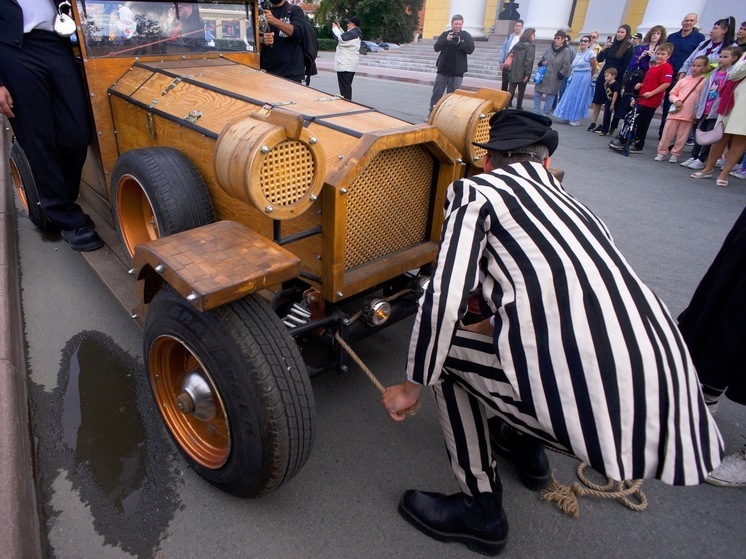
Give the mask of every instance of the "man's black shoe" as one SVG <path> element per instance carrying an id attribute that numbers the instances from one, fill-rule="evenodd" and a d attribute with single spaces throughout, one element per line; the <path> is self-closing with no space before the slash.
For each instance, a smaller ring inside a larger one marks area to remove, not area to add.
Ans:
<path id="1" fill-rule="evenodd" d="M 470 550 L 486 555 L 497 555 L 505 547 L 508 531 L 508 520 L 501 505 L 502 493 L 484 494 L 473 497 L 460 493 L 448 496 L 439 493 L 423 492 L 408 489 L 402 496 L 398 509 L 401 515 L 418 530 L 439 541 L 464 543 Z"/>
<path id="2" fill-rule="evenodd" d="M 61 236 L 70 246 L 70 248 L 76 251 L 91 251 L 99 249 L 104 245 L 103 241 L 95 231 L 95 226 L 92 221 L 88 222 L 74 230 L 63 230 L 60 232 Z"/>
<path id="3" fill-rule="evenodd" d="M 551 477 L 550 465 L 546 454 L 544 444 L 532 437 L 519 432 L 499 417 L 496 416 L 488 420 L 492 450 L 502 457 L 513 462 L 524 486 L 533 491 L 538 491 L 548 487 Z"/>

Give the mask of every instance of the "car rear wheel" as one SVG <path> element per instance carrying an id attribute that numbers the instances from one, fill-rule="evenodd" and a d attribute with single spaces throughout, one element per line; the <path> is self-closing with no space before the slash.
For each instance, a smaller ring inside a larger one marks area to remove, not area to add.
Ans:
<path id="1" fill-rule="evenodd" d="M 207 312 L 200 312 L 169 287 L 165 287 L 151 302 L 146 319 L 144 338 L 145 362 L 155 400 L 169 433 L 192 468 L 207 481 L 224 491 L 240 497 L 256 497 L 272 491 L 288 481 L 301 469 L 311 452 L 315 408 L 309 379 L 298 348 L 269 306 L 256 296 L 252 295 Z"/>
<path id="2" fill-rule="evenodd" d="M 33 224 L 41 231 L 49 231 L 56 228 L 48 221 L 45 212 L 41 205 L 35 181 L 28 162 L 22 149 L 18 143 L 14 142 L 11 147 L 10 156 L 10 163 L 11 179 L 21 204 L 24 210 Z"/>
<path id="3" fill-rule="evenodd" d="M 132 258 L 137 245 L 176 233 L 188 230 L 214 222 L 215 216 L 208 190 L 199 172 L 191 161 L 182 153 L 172 148 L 157 147 L 133 150 L 122 154 L 115 163 L 112 175 L 112 200 L 120 237 L 128 257 Z"/>

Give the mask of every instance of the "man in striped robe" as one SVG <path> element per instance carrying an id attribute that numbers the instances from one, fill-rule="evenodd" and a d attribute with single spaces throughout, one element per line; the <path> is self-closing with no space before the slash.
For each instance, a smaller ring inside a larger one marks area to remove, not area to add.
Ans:
<path id="1" fill-rule="evenodd" d="M 498 111 L 492 118 L 483 174 L 455 181 L 447 191 L 441 246 L 432 282 L 422 297 L 410 344 L 406 382 L 388 388 L 381 401 L 393 420 L 402 421 L 425 385 L 432 387 L 450 461 L 462 492 L 451 496 L 408 490 L 399 504 L 399 512 L 418 529 L 439 540 L 459 541 L 482 553 L 497 554 L 504 547 L 509 529 L 502 506 L 502 487 L 491 451 L 488 417 L 496 416 L 516 430 L 571 453 L 614 480 L 656 478 L 670 484 L 699 484 L 720 463 L 723 449 L 720 434 L 703 401 L 695 369 L 677 327 L 663 303 L 643 284 L 614 244 L 607 227 L 591 211 L 569 195 L 546 168 L 559 140 L 548 118 L 523 111 Z M 468 328 L 459 323 L 467 309 L 467 299 L 478 287 L 493 316 Z M 516 446 L 514 455 L 520 463 L 522 448 Z"/>

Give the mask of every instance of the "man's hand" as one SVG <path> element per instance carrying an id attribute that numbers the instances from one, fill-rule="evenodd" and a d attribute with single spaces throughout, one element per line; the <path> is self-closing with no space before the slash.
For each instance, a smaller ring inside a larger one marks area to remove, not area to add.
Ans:
<path id="1" fill-rule="evenodd" d="M 460 329 L 484 335 L 492 337 L 494 334 L 494 328 L 489 317 L 483 320 L 472 324 L 460 326 Z"/>
<path id="2" fill-rule="evenodd" d="M 274 42 L 274 33 L 272 32 L 264 32 L 262 36 L 264 46 L 272 46 Z"/>
<path id="3" fill-rule="evenodd" d="M 393 420 L 399 422 L 403 421 L 406 417 L 405 411 L 411 408 L 418 402 L 423 386 L 413 383 L 409 381 L 405 381 L 404 383 L 386 388 L 381 400 L 381 404 L 387 411 Z"/>
<path id="4" fill-rule="evenodd" d="M 14 114 L 12 110 L 13 106 L 13 101 L 11 96 L 9 92 L 6 87 L 0 85 L 0 114 L 3 114 L 9 118 L 14 118 Z"/>

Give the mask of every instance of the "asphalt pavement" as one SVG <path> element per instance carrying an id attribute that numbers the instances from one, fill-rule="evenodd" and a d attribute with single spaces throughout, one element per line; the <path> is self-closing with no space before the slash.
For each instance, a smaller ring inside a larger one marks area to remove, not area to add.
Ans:
<path id="1" fill-rule="evenodd" d="M 395 513 L 398 499 L 407 487 L 448 492 L 457 489 L 448 465 L 432 402 L 426 399 L 420 413 L 398 426 L 389 421 L 378 403 L 379 393 L 355 366 L 346 374 L 326 373 L 312 380 L 317 409 L 316 443 L 308 464 L 292 481 L 273 495 L 256 500 L 238 500 L 214 489 L 189 470 L 165 434 L 152 404 L 142 365 L 141 332 L 78 255 L 53 236 L 41 236 L 21 211 L 9 211 L 17 226 L 28 378 L 37 460 L 41 544 L 48 558 L 278 557 L 297 558 L 477 557 L 462 546 L 438 543 L 417 532 Z M 630 263 L 676 316 L 683 309 L 746 202 L 746 181 L 732 179 L 730 188 L 716 188 L 714 181 L 692 180 L 686 168 L 654 160 L 653 124 L 645 154 L 625 157 L 609 149 L 607 140 L 578 127 L 557 124 L 561 142 L 551 164 L 565 171 L 564 187 L 602 218 Z M 637 513 L 611 501 L 581 498 L 581 517 L 570 518 L 522 486 L 509 465 L 500 465 L 511 532 L 503 557 L 672 557 L 743 557 L 746 491 L 704 485 L 683 489 L 648 480 L 642 485 L 649 502 L 647 510 Z M 431 89 L 429 83 L 383 79 L 377 69 L 369 78 L 360 70 L 353 83 L 353 99 L 414 123 L 425 121 Z M 411 319 L 355 345 L 356 351 L 385 385 L 401 381 Z M 725 401 L 717 418 L 729 453 L 746 443 L 746 408 Z M 552 453 L 549 458 L 560 482 L 574 482 L 577 460 Z M 311 85 L 328 93 L 338 93 L 334 73 L 322 70 Z M 15 511 L 3 510 L 6 523 Z"/>

